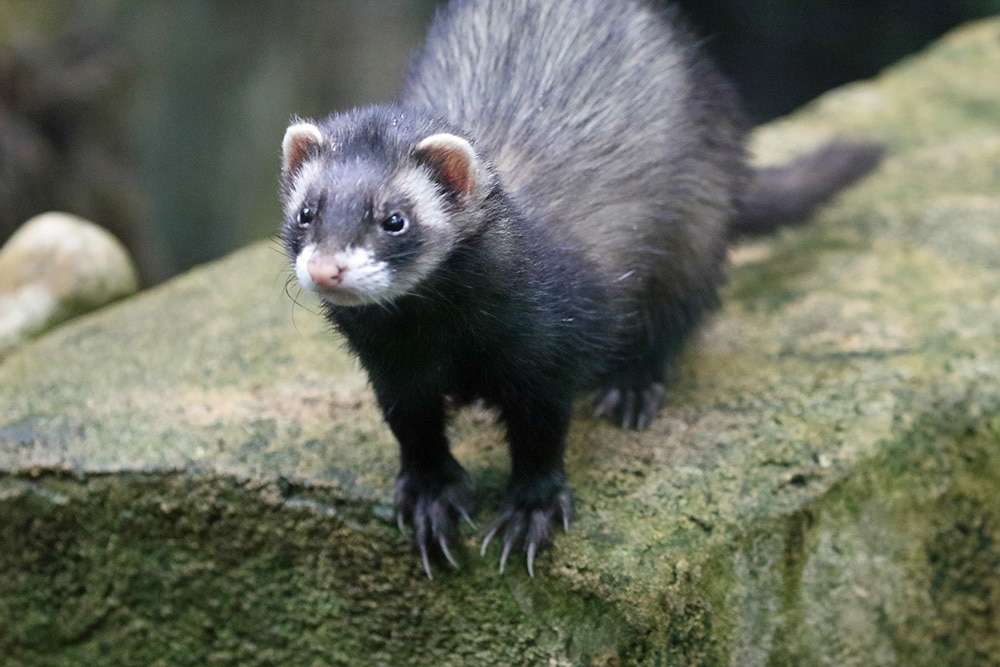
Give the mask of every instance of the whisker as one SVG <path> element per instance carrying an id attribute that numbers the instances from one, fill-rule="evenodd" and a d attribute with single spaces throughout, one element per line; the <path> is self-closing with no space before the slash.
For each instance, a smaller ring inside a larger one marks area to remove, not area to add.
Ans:
<path id="1" fill-rule="evenodd" d="M 305 304 L 300 300 L 303 290 L 294 273 L 290 273 L 286 278 L 284 282 L 283 289 L 284 294 L 288 297 L 291 302 L 291 318 L 293 326 L 297 332 L 301 333 L 296 319 L 296 306 L 316 317 L 322 315 L 313 306 Z M 293 295 L 291 287 L 293 285 L 297 287 Z"/>

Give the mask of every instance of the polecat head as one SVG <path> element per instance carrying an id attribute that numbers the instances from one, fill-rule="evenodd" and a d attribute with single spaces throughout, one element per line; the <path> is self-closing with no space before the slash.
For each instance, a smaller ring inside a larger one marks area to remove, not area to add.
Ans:
<path id="1" fill-rule="evenodd" d="M 333 305 L 348 306 L 385 303 L 409 293 L 434 272 L 464 235 L 476 226 L 483 216 L 477 214 L 491 187 L 492 177 L 468 141 L 452 133 L 433 132 L 427 123 L 408 119 L 397 110 L 383 108 L 357 111 L 331 118 L 321 124 L 301 120 L 288 127 L 283 142 L 282 191 L 285 217 L 281 235 L 302 285 Z"/>

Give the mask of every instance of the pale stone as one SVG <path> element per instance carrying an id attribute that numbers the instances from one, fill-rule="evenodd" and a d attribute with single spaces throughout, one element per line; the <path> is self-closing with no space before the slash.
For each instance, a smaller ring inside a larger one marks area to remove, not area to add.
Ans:
<path id="1" fill-rule="evenodd" d="M 90 311 L 135 292 L 138 288 L 137 273 L 127 250 L 113 235 L 101 227 L 79 217 L 65 213 L 51 212 L 34 217 L 21 226 L 0 250 L 0 352 L 69 318 Z"/>

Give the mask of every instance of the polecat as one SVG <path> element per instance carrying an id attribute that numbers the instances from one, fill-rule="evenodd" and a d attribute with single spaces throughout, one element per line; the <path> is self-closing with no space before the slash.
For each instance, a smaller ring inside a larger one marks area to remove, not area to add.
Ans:
<path id="1" fill-rule="evenodd" d="M 596 414 L 612 417 L 626 428 L 646 428 L 664 400 L 666 371 L 705 312 L 717 304 L 728 240 L 742 234 L 763 232 L 806 218 L 817 205 L 876 166 L 882 150 L 874 144 L 833 143 L 785 167 L 754 171 L 747 163 L 744 142 L 748 126 L 731 88 L 711 67 L 672 11 L 661 11 L 642 0 L 456 0 L 438 14 L 394 104 L 353 110 L 317 122 L 296 120 L 284 136 L 282 194 L 285 216 L 281 234 L 301 285 L 321 297 L 328 317 L 344 335 L 366 370 L 385 418 L 400 444 L 401 466 L 394 498 L 401 527 L 409 520 L 428 577 L 429 553 L 437 550 L 454 565 L 448 542 L 473 509 L 465 472 L 452 455 L 445 434 L 446 400 L 483 400 L 497 408 L 509 442 L 512 470 L 505 503 L 485 535 L 482 552 L 495 536 L 502 536 L 501 572 L 513 547 L 524 547 L 529 571 L 555 520 L 567 527 L 574 513 L 562 461 L 573 396 L 597 388 Z"/>

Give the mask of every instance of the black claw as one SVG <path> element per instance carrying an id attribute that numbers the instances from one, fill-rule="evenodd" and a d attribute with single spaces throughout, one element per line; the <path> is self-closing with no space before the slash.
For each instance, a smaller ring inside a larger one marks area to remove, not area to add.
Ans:
<path id="1" fill-rule="evenodd" d="M 552 542 L 551 533 L 551 526 L 558 516 L 564 528 L 567 532 L 573 518 L 572 497 L 570 491 L 565 488 L 558 492 L 548 505 L 533 508 L 510 506 L 502 511 L 491 525 L 484 538 L 480 553 L 484 556 L 488 546 L 497 534 L 503 531 L 503 545 L 501 554 L 499 571 L 503 573 L 511 553 L 518 547 L 523 547 L 526 554 L 527 569 L 530 576 L 535 577 L 534 564 L 538 552 Z"/>
<path id="2" fill-rule="evenodd" d="M 436 550 L 454 569 L 460 566 L 447 543 L 458 534 L 458 524 L 460 519 L 472 524 L 470 516 L 471 504 L 465 485 L 462 481 L 443 485 L 422 483 L 402 474 L 397 482 L 396 492 L 397 524 L 404 533 L 408 520 L 412 526 L 412 539 L 419 553 L 422 566 L 429 579 L 434 580 L 431 565 L 431 552 Z"/>
<path id="3" fill-rule="evenodd" d="M 455 558 L 452 555 L 447 545 L 447 541 L 442 534 L 438 541 L 439 546 L 443 554 L 449 563 L 453 568 L 458 569 L 459 565 Z"/>
<path id="4" fill-rule="evenodd" d="M 664 384 L 660 383 L 652 383 L 643 390 L 640 410 L 636 420 L 637 430 L 645 430 L 650 426 L 660 408 L 662 407 L 666 396 L 666 388 Z"/>
<path id="5" fill-rule="evenodd" d="M 594 417 L 599 418 L 609 418 L 617 422 L 625 430 L 644 430 L 649 427 L 663 403 L 666 395 L 665 385 L 660 382 L 653 382 L 641 389 L 622 389 L 615 387 L 607 389 L 599 396 L 594 409 Z"/>
<path id="6" fill-rule="evenodd" d="M 534 542 L 530 542 L 527 549 L 527 567 L 530 577 L 534 578 L 534 560 L 538 548 L 538 544 Z"/>
<path id="7" fill-rule="evenodd" d="M 434 578 L 432 572 L 429 561 L 428 551 L 426 543 L 420 541 L 419 545 L 419 549 L 424 570 L 429 580 L 433 581 Z"/>
<path id="8" fill-rule="evenodd" d="M 564 530 L 564 532 L 569 532 L 570 523 L 575 517 L 573 506 L 571 493 L 567 492 L 560 493 L 557 499 L 559 506 L 559 512 L 562 518 Z"/>
<path id="9" fill-rule="evenodd" d="M 502 525 L 498 523 L 494 523 L 492 527 L 488 531 L 483 540 L 480 552 L 480 557 L 485 557 L 486 551 L 490 543 Z"/>
<path id="10" fill-rule="evenodd" d="M 512 548 L 513 543 L 505 540 L 501 556 L 499 568 L 499 571 L 502 575 L 504 572 L 506 563 Z"/>
<path id="11" fill-rule="evenodd" d="M 615 388 L 610 388 L 597 403 L 593 413 L 595 418 L 610 418 L 614 416 L 621 401 L 621 392 Z"/>
<path id="12" fill-rule="evenodd" d="M 637 408 L 637 399 L 635 391 L 626 391 L 624 394 L 621 409 L 622 418 L 621 427 L 626 430 L 634 430 Z"/>

